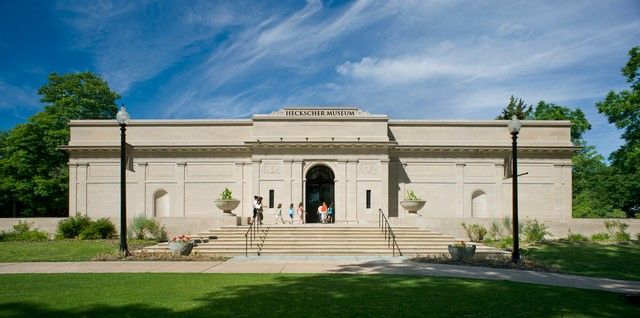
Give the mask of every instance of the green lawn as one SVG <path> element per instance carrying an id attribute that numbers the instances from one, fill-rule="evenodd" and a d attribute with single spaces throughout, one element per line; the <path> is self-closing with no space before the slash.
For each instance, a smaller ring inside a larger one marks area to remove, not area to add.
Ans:
<path id="1" fill-rule="evenodd" d="M 640 317 L 640 308 L 634 306 L 624 296 L 612 293 L 507 282 L 390 275 L 293 275 L 271 274 L 147 274 L 36 274 L 0 275 L 0 317 L 187 317 L 357 317 L 408 317 L 440 316 L 509 317 L 517 316 L 540 317 Z"/>
<path id="2" fill-rule="evenodd" d="M 548 243 L 538 247 L 534 247 L 523 250 L 524 257 L 557 267 L 562 272 L 597 277 L 603 277 L 628 280 L 640 280 L 640 244 L 620 245 L 604 245 L 590 244 L 582 245 L 558 243 Z"/>
<path id="3" fill-rule="evenodd" d="M 119 240 L 60 240 L 58 241 L 36 242 L 0 242 L 0 262 L 29 262 L 52 261 L 89 261 L 101 254 L 117 254 L 119 250 Z M 145 244 L 150 244 L 146 241 L 132 241 L 128 243 L 130 250 L 138 248 Z"/>

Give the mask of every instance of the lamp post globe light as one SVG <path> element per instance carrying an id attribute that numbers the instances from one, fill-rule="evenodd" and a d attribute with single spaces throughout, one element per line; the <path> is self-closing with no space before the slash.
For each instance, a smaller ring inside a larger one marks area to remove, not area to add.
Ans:
<path id="1" fill-rule="evenodd" d="M 121 157 L 120 174 L 121 205 L 120 236 L 120 251 L 125 255 L 129 255 L 126 239 L 126 182 L 126 136 L 125 132 L 127 123 L 128 124 L 130 117 L 123 104 L 116 115 L 117 122 L 120 126 L 121 136 L 120 153 Z"/>
<path id="2" fill-rule="evenodd" d="M 513 237 L 513 243 L 512 262 L 517 263 L 520 259 L 518 225 L 518 184 L 517 177 L 518 179 L 517 160 L 517 137 L 521 127 L 521 123 L 514 114 L 508 125 L 508 129 L 512 137 L 512 201 Z"/>

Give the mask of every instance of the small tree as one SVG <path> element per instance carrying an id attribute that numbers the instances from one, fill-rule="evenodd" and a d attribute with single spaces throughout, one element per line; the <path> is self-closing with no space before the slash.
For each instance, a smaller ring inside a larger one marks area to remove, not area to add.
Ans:
<path id="1" fill-rule="evenodd" d="M 496 117 L 496 119 L 509 120 L 515 115 L 519 120 L 528 119 L 533 111 L 532 105 L 526 105 L 523 99 L 516 98 L 512 95 L 508 104 L 502 111 L 500 115 Z"/>

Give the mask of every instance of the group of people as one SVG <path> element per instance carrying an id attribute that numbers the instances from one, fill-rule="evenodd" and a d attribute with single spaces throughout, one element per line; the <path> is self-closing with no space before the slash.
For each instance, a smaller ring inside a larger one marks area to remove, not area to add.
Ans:
<path id="1" fill-rule="evenodd" d="M 304 213 L 305 213 L 303 202 L 300 202 L 296 210 L 293 203 L 290 204 L 288 211 L 289 220 L 285 220 L 283 214 L 282 204 L 278 202 L 277 209 L 277 214 L 275 222 L 276 225 L 280 220 L 282 224 L 289 223 L 291 224 L 296 223 L 305 223 Z M 333 204 L 328 205 L 324 201 L 323 204 L 319 206 L 317 212 L 320 223 L 334 223 L 334 211 Z M 253 209 L 253 217 L 252 222 L 259 222 L 262 226 L 264 217 L 263 210 L 263 203 L 262 205 L 263 198 L 259 196 L 254 196 L 252 207 Z"/>
<path id="2" fill-rule="evenodd" d="M 322 223 L 333 223 L 334 221 L 334 211 L 333 204 L 330 204 L 328 207 L 326 202 L 322 202 L 324 203 L 318 207 L 318 216 L 321 224 Z"/>
<path id="3" fill-rule="evenodd" d="M 289 222 L 291 225 L 295 222 L 304 223 L 304 219 L 303 217 L 305 210 L 302 202 L 300 202 L 297 208 L 294 211 L 294 205 L 292 202 L 288 210 Z M 287 223 L 283 217 L 282 204 L 278 202 L 277 209 L 277 214 L 275 222 L 277 225 L 279 220 L 284 224 Z M 294 222 L 294 213 L 296 215 L 296 219 Z"/>

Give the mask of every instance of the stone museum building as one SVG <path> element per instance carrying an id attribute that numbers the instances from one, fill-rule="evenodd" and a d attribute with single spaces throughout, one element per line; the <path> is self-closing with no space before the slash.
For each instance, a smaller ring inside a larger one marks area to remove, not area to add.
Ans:
<path id="1" fill-rule="evenodd" d="M 335 205 L 335 223 L 377 223 L 379 208 L 394 222 L 411 222 L 411 216 L 399 206 L 406 193 L 412 191 L 428 203 L 418 214 L 431 218 L 498 218 L 511 215 L 511 179 L 504 179 L 505 158 L 511 154 L 511 137 L 505 120 L 439 120 L 393 119 L 384 114 L 371 114 L 356 108 L 296 108 L 282 108 L 270 114 L 256 114 L 247 119 L 195 120 L 131 120 L 127 127 L 127 140 L 134 148 L 134 172 L 127 171 L 127 210 L 129 216 L 140 215 L 175 218 L 214 217 L 222 215 L 213 202 L 226 187 L 241 204 L 233 213 L 245 220 L 252 215 L 251 205 L 254 195 L 261 195 L 268 212 L 281 203 L 285 214 L 290 204 L 304 203 L 308 222 L 317 222 L 316 207 L 323 202 Z M 519 177 L 520 216 L 550 219 L 571 218 L 572 168 L 571 158 L 575 148 L 570 139 L 570 121 L 523 121 L 518 140 L 519 172 L 528 174 Z M 69 152 L 69 213 L 86 213 L 91 217 L 118 217 L 120 200 L 120 128 L 115 120 L 75 120 L 70 122 L 70 143 L 63 148 Z"/>

